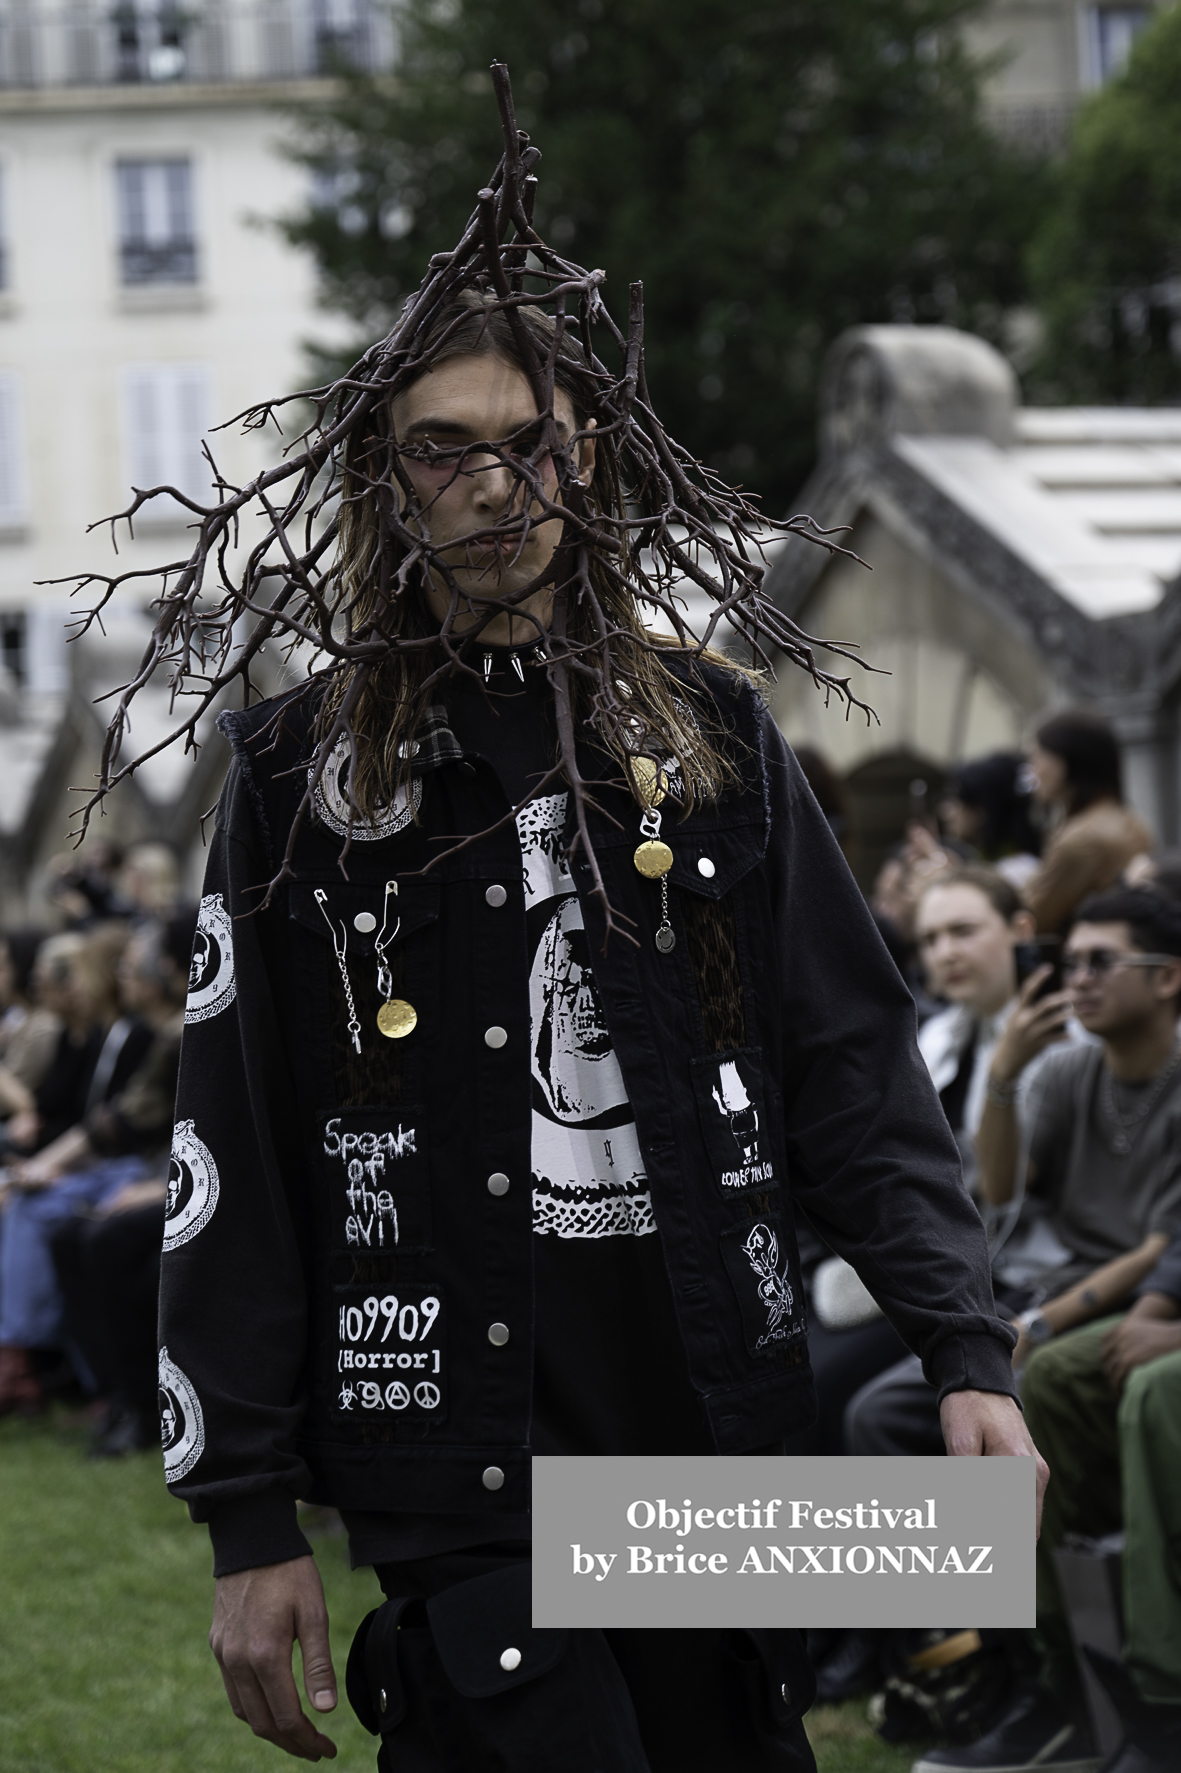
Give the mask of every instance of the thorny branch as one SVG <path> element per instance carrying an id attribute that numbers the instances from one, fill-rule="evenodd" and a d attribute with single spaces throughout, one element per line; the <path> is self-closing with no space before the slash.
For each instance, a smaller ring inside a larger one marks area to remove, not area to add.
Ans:
<path id="1" fill-rule="evenodd" d="M 642 285 L 632 284 L 626 336 L 615 324 L 599 295 L 604 273 L 570 263 L 545 244 L 532 223 L 539 152 L 516 124 L 507 69 L 494 63 L 493 74 L 505 151 L 453 251 L 436 254 L 393 330 L 333 384 L 255 405 L 229 422 L 249 431 L 277 427 L 284 408 L 307 422 L 278 462 L 241 487 L 225 479 L 206 448 L 216 500 L 206 505 L 170 486 L 138 491 L 127 509 L 106 521 L 113 533 L 154 499 L 168 498 L 191 516 L 195 538 L 189 558 L 162 566 L 78 575 L 70 583 L 95 599 L 78 617 L 75 639 L 97 623 L 117 592 L 144 581 L 158 589 L 152 633 L 136 673 L 122 686 L 106 732 L 98 785 L 76 812 L 78 841 L 112 789 L 169 744 L 196 751 L 201 722 L 237 682 L 249 703 L 252 669 L 266 646 L 307 647 L 313 656 L 301 692 L 318 697 L 343 672 L 349 687 L 322 728 L 285 856 L 263 902 L 290 873 L 296 836 L 333 749 L 343 739 L 357 758 L 353 716 L 362 684 L 382 658 L 398 651 L 432 650 L 439 661 L 427 683 L 470 669 L 470 640 L 506 609 L 533 626 L 555 695 L 559 745 L 556 764 L 573 798 L 576 827 L 610 931 L 616 924 L 596 862 L 586 816 L 595 800 L 576 757 L 575 686 L 580 681 L 601 731 L 617 733 L 629 724 L 627 667 L 619 662 L 619 626 L 601 596 L 604 583 L 627 592 L 648 618 L 660 614 L 688 654 L 741 640 L 756 664 L 769 669 L 777 651 L 808 673 L 821 691 L 873 716 L 844 677 L 820 666 L 817 650 L 860 663 L 852 647 L 806 635 L 763 594 L 767 544 L 797 534 L 833 552 L 848 552 L 806 515 L 774 522 L 668 437 L 653 411 L 644 373 Z M 437 322 L 462 291 L 475 291 L 507 317 L 533 392 L 539 417 L 528 435 L 478 444 L 475 452 L 511 469 L 519 489 L 496 522 L 466 540 L 523 549 L 533 524 L 560 517 L 564 537 L 548 570 L 522 590 L 474 604 L 453 576 L 453 555 L 430 541 L 430 505 L 417 504 L 403 458 L 417 456 L 460 472 L 464 450 L 394 448 L 353 496 L 374 498 L 381 514 L 385 551 L 373 568 L 383 588 L 376 607 L 358 621 L 337 555 L 346 448 L 378 410 L 421 376 L 450 335 Z M 577 347 L 596 438 L 613 443 L 627 500 L 623 517 L 595 510 L 576 470 L 575 450 L 590 428 L 563 442 L 554 419 L 554 357 L 562 340 Z M 148 685 L 163 680 L 184 717 L 164 739 L 129 761 L 122 757 L 133 699 Z M 387 631 L 380 615 L 432 584 L 450 592 L 449 612 L 428 638 Z M 713 605 L 703 633 L 690 632 L 677 594 L 687 584 L 706 594 Z M 555 343 L 544 360 L 522 316 L 539 307 L 556 322 Z M 518 607 L 544 586 L 553 587 L 552 620 L 543 626 Z M 251 516 L 260 532 L 243 565 L 237 557 L 240 522 Z M 594 636 L 591 644 L 571 638 L 570 612 L 577 606 Z M 548 457 L 557 470 L 557 496 L 547 496 L 539 465 Z M 594 349 L 595 334 L 621 366 L 613 373 Z"/>

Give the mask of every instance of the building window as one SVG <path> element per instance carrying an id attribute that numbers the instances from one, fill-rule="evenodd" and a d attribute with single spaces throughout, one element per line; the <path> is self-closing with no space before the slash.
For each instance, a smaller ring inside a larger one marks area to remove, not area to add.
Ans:
<path id="1" fill-rule="evenodd" d="M 123 402 L 126 462 L 129 484 L 142 491 L 166 484 L 203 503 L 210 498 L 211 480 L 209 468 L 202 454 L 202 444 L 209 420 L 209 376 L 205 366 L 188 364 L 159 364 L 133 367 L 123 371 Z M 159 499 L 144 509 L 136 520 L 189 521 L 188 515 L 171 500 Z"/>
<path id="2" fill-rule="evenodd" d="M 120 0 L 109 15 L 115 34 L 118 81 L 133 82 L 145 79 L 157 82 L 183 79 L 187 73 L 186 35 L 196 21 L 194 15 L 165 0 Z"/>
<path id="3" fill-rule="evenodd" d="M 21 527 L 26 519 L 27 494 L 25 472 L 25 452 L 20 390 L 16 375 L 0 373 L 0 530 Z"/>
<path id="4" fill-rule="evenodd" d="M 127 285 L 164 284 L 191 284 L 197 280 L 197 260 L 193 221 L 191 162 L 185 159 L 119 161 L 116 165 L 122 282 Z"/>
<path id="5" fill-rule="evenodd" d="M 1100 87 L 1121 71 L 1126 63 L 1134 41 L 1151 17 L 1151 8 L 1147 6 L 1100 6 L 1090 7 L 1087 12 L 1087 84 L 1093 88 Z"/>

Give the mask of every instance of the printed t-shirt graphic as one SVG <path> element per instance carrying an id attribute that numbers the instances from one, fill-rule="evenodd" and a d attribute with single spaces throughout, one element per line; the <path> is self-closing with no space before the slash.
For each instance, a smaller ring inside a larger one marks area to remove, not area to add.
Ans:
<path id="1" fill-rule="evenodd" d="M 533 1203 L 535 1232 L 569 1239 L 646 1234 L 656 1230 L 634 1119 L 596 985 L 579 902 L 561 850 L 567 795 L 563 793 L 532 800 L 517 816 L 525 875 L 527 936 L 530 954 Z"/>

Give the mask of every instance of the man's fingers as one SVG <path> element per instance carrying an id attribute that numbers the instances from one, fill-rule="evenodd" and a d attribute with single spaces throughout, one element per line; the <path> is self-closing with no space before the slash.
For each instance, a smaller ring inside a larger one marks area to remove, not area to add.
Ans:
<path id="1" fill-rule="evenodd" d="M 281 1744 L 291 1752 L 316 1761 L 322 1755 L 332 1758 L 336 1752 L 335 1745 L 319 1732 L 303 1712 L 288 1653 L 285 1657 L 266 1660 L 256 1668 L 263 1694 L 278 1730 L 285 1739 Z"/>
<path id="2" fill-rule="evenodd" d="M 234 1670 L 239 1693 L 245 1708 L 246 1719 L 254 1733 L 282 1748 L 292 1756 L 312 1761 L 336 1757 L 335 1745 L 318 1731 L 303 1712 L 289 1662 L 274 1658 L 268 1653 L 258 1654 L 247 1668 Z"/>
<path id="3" fill-rule="evenodd" d="M 238 1693 L 236 1681 L 222 1662 L 215 1649 L 215 1657 L 232 1712 L 241 1721 L 246 1721 L 246 1710 Z"/>
<path id="4" fill-rule="evenodd" d="M 302 1657 L 304 1685 L 308 1698 L 315 1710 L 321 1712 L 332 1711 L 337 1703 L 337 1686 L 330 1648 L 328 1615 L 321 1598 L 303 1601 L 297 1613 L 296 1629 Z"/>

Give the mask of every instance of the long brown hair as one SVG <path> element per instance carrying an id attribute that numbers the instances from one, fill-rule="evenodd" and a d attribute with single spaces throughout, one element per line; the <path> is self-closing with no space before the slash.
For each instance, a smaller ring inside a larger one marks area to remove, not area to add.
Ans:
<path id="1" fill-rule="evenodd" d="M 685 673 L 674 673 L 653 645 L 725 666 L 737 679 L 753 675 L 713 649 L 688 648 L 645 629 L 637 602 L 592 554 L 589 569 L 601 607 L 613 624 L 610 644 L 626 690 L 626 719 L 605 718 L 583 676 L 575 676 L 575 710 L 632 781 L 630 761 L 638 755 L 676 766 L 670 777 L 685 809 L 713 799 L 737 779 L 732 743 L 726 746 L 714 699 L 686 686 Z M 383 638 L 428 641 L 439 634 L 439 621 L 426 605 L 421 579 L 399 587 L 392 551 L 400 546 L 387 534 L 380 493 L 384 467 L 398 456 L 389 401 L 375 408 L 368 425 L 349 439 L 342 485 L 337 569 L 342 615 L 350 633 L 376 628 Z M 351 715 L 358 745 L 349 787 L 359 812 L 368 817 L 391 800 L 410 772 L 413 736 L 437 690 L 442 648 L 391 651 L 365 673 Z M 462 356 L 493 355 L 527 374 L 516 334 L 504 311 L 491 306 L 477 291 L 465 291 L 442 310 L 423 347 L 431 367 Z M 554 320 L 536 308 L 523 308 L 519 314 L 542 358 L 554 351 L 554 384 L 570 398 L 579 433 L 595 416 L 596 377 L 569 336 L 558 338 Z M 635 546 L 630 537 L 643 492 L 622 485 L 613 431 L 598 428 L 589 500 L 630 561 Z M 602 643 L 586 607 L 574 600 L 568 616 L 567 639 L 575 646 Z M 355 666 L 335 678 L 320 714 L 321 731 L 335 715 L 362 668 Z M 533 619 L 520 617 L 526 638 Z"/>

